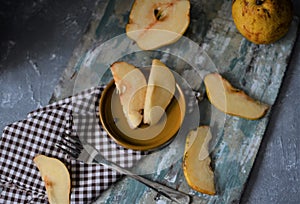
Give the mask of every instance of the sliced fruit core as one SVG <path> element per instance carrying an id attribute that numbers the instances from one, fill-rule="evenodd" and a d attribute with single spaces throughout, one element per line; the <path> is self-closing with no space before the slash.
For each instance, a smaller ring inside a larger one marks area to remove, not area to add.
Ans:
<path id="1" fill-rule="evenodd" d="M 155 9 L 154 10 L 154 14 L 157 21 L 162 21 L 167 15 L 165 11 L 164 13 L 164 10 L 159 7 Z"/>

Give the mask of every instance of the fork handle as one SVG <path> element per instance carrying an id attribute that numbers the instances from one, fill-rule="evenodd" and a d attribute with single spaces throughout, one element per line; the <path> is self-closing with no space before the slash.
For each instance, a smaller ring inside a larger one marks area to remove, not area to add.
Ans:
<path id="1" fill-rule="evenodd" d="M 163 195 L 173 201 L 182 204 L 188 204 L 192 201 L 189 195 L 185 193 L 178 191 L 174 190 L 174 189 L 161 184 L 147 179 L 123 168 L 120 166 L 112 162 L 106 160 L 104 161 L 102 156 L 98 155 L 94 156 L 94 161 L 107 167 L 115 170 L 122 174 L 124 174 L 139 181 L 149 187 Z"/>

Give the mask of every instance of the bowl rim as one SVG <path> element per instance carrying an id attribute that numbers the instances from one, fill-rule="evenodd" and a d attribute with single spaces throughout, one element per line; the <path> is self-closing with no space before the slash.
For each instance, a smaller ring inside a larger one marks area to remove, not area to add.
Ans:
<path id="1" fill-rule="evenodd" d="M 111 132 L 107 126 L 107 121 L 105 121 L 104 113 L 105 111 L 103 110 L 105 106 L 106 97 L 102 96 L 106 96 L 113 86 L 114 88 L 115 86 L 115 82 L 113 78 L 106 86 L 103 91 L 100 97 L 99 102 L 99 115 L 101 124 L 100 124 L 104 129 L 110 138 L 115 142 L 125 148 L 134 150 L 143 151 L 154 151 L 161 148 L 165 147 L 167 145 L 174 139 L 183 123 L 186 113 L 186 99 L 184 93 L 181 88 L 179 84 L 176 83 L 176 91 L 177 89 L 181 98 L 182 96 L 182 102 L 185 107 L 184 106 L 184 111 L 181 111 L 180 121 L 180 125 L 178 125 L 178 128 L 173 135 L 169 136 L 168 139 L 160 143 L 152 143 L 144 145 L 138 145 L 130 143 L 126 143 L 125 140 L 120 140 Z M 176 103 L 180 104 L 180 100 Z M 142 141 L 137 139 L 136 139 L 138 141 Z"/>

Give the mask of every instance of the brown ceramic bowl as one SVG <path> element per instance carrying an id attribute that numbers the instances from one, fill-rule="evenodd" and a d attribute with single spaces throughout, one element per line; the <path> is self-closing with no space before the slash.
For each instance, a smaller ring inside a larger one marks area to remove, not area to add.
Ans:
<path id="1" fill-rule="evenodd" d="M 176 91 L 174 96 L 166 110 L 166 117 L 158 122 L 157 124 L 149 126 L 150 125 L 141 124 L 137 129 L 131 129 L 128 124 L 124 115 L 118 94 L 117 94 L 115 85 L 114 80 L 110 81 L 110 82 L 102 93 L 100 100 L 99 113 L 101 122 L 104 128 L 107 132 L 110 137 L 117 143 L 122 146 L 129 149 L 145 151 L 148 150 L 152 150 L 161 147 L 171 141 L 171 140 L 176 134 L 180 128 L 184 118 L 185 114 L 186 106 L 184 94 L 178 84 L 176 86 Z"/>

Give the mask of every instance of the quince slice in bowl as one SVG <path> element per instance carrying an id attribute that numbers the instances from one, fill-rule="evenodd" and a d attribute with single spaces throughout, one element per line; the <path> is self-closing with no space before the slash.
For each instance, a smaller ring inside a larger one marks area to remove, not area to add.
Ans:
<path id="1" fill-rule="evenodd" d="M 120 99 L 121 104 L 126 118 L 129 125 L 132 129 L 136 128 L 139 126 L 143 119 L 142 111 L 144 107 L 146 92 L 147 85 L 145 77 L 141 71 L 137 68 L 132 65 L 125 62 L 115 62 L 111 67 L 111 69 L 116 86 Z"/>
<path id="2" fill-rule="evenodd" d="M 176 87 L 176 83 L 175 78 L 173 74 L 167 66 L 157 59 L 153 59 L 150 74 L 148 81 L 147 91 L 146 94 L 144 110 L 144 123 L 152 125 L 158 122 L 164 114 L 167 107 L 171 101 L 174 95 Z"/>

